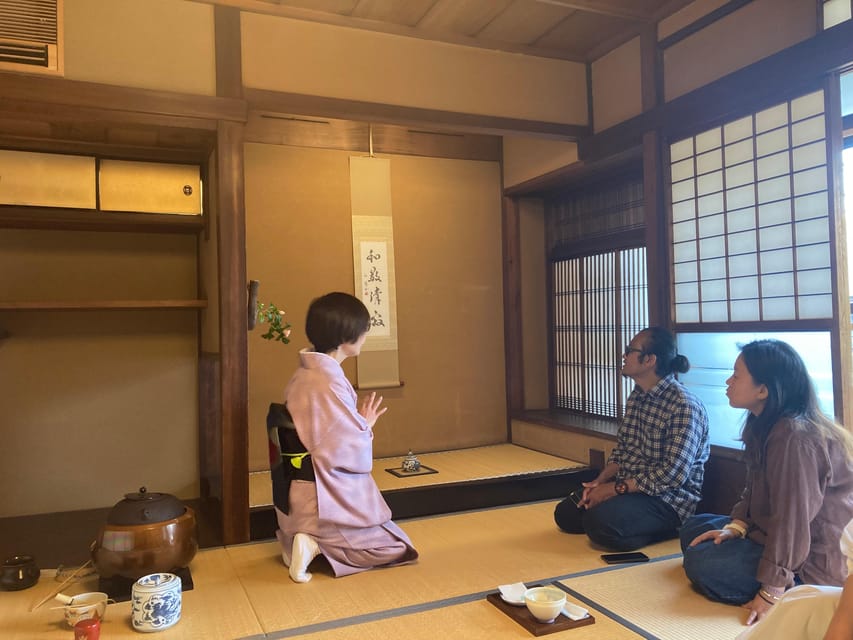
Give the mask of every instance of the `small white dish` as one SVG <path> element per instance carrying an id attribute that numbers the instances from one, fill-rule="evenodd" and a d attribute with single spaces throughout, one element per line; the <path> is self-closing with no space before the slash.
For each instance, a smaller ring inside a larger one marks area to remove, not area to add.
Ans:
<path id="1" fill-rule="evenodd" d="M 525 606 L 525 592 L 528 590 L 525 584 L 520 582 L 511 584 L 499 585 L 499 594 L 502 600 L 507 603 L 516 606 Z"/>
<path id="2" fill-rule="evenodd" d="M 516 599 L 508 597 L 501 593 L 500 596 L 503 601 L 509 604 L 516 606 L 525 606 L 525 601 L 523 597 L 520 599 Z"/>

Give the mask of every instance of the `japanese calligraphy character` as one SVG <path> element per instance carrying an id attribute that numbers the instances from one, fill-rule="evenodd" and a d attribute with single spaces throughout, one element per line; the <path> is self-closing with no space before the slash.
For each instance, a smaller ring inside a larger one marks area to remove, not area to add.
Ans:
<path id="1" fill-rule="evenodd" d="M 367 278 L 367 282 L 382 282 L 382 277 L 376 267 L 371 267 L 370 271 Z"/>

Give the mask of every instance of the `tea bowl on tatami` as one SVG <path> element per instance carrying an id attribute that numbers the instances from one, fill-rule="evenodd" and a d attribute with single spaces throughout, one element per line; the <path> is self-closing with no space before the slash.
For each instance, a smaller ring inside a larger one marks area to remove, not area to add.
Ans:
<path id="1" fill-rule="evenodd" d="M 566 602 L 566 594 L 562 591 L 554 587 L 546 586 L 544 587 L 536 587 L 528 589 L 524 595 L 525 604 L 527 608 L 536 620 L 543 623 L 552 623 L 560 613 Z"/>
<path id="2" fill-rule="evenodd" d="M 64 604 L 64 615 L 66 623 L 69 628 L 73 628 L 76 623 L 82 620 L 93 618 L 100 620 L 103 619 L 108 601 L 109 595 L 103 592 L 88 592 L 71 597 L 61 594 L 57 594 L 56 599 Z"/>

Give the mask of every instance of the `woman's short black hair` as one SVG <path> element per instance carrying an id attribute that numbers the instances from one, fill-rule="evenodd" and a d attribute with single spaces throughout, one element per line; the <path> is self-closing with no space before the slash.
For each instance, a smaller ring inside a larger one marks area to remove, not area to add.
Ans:
<path id="1" fill-rule="evenodd" d="M 690 368 L 689 360 L 683 355 L 677 353 L 677 345 L 675 337 L 670 331 L 662 327 L 650 327 L 640 332 L 643 345 L 643 353 L 647 355 L 654 354 L 656 357 L 655 374 L 662 378 L 672 373 L 686 373 Z"/>
<path id="2" fill-rule="evenodd" d="M 355 342 L 360 336 L 368 331 L 370 319 L 368 310 L 360 300 L 350 294 L 339 292 L 333 292 L 314 299 L 309 306 L 306 319 L 306 334 L 316 352 L 329 353 L 344 344 Z"/>

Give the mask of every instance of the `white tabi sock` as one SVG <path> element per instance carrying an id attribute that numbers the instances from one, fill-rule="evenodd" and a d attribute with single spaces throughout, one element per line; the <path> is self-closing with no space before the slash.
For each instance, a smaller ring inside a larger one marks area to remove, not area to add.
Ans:
<path id="1" fill-rule="evenodd" d="M 291 564 L 290 552 L 283 543 L 284 534 L 279 528 L 276 532 L 276 536 L 281 546 L 282 550 L 281 555 L 284 565 L 289 568 Z"/>
<path id="2" fill-rule="evenodd" d="M 298 533 L 294 536 L 291 555 L 292 560 L 289 573 L 292 580 L 298 583 L 304 583 L 311 580 L 312 574 L 306 571 L 311 562 L 320 552 L 320 550 L 315 539 L 309 535 L 304 533 Z"/>

